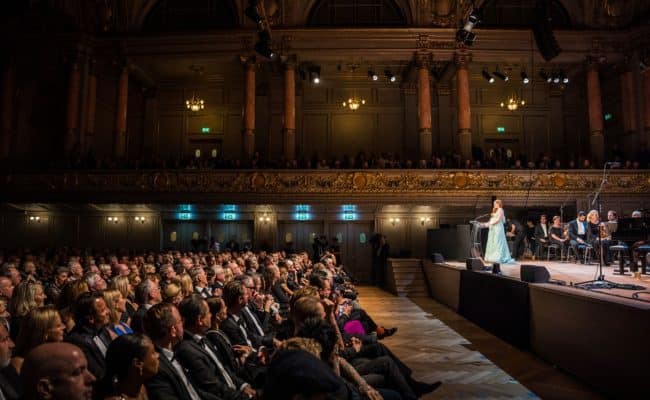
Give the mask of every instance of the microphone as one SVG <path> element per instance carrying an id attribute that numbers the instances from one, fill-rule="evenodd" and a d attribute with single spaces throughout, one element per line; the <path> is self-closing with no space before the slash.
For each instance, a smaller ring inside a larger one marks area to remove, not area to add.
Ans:
<path id="1" fill-rule="evenodd" d="M 619 168 L 623 165 L 619 162 L 615 161 L 613 162 L 606 162 L 605 164 L 606 166 L 610 166 L 612 168 Z"/>

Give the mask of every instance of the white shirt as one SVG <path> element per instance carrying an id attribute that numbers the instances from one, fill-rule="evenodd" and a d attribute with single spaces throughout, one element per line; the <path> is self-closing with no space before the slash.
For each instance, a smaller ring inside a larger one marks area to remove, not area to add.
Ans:
<path id="1" fill-rule="evenodd" d="M 162 348 L 162 352 L 164 355 L 171 363 L 179 377 L 185 386 L 192 400 L 201 400 L 201 398 L 193 387 L 185 374 L 183 369 L 179 362 L 174 358 L 174 353 L 170 350 Z"/>
<path id="2" fill-rule="evenodd" d="M 579 220 L 575 220 L 577 221 L 577 231 L 578 235 L 585 235 L 586 231 L 585 228 L 585 224 Z"/>

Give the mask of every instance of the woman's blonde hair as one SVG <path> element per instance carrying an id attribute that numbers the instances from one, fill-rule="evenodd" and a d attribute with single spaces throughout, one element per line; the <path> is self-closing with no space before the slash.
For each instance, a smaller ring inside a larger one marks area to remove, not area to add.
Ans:
<path id="1" fill-rule="evenodd" d="M 124 297 L 120 290 L 114 289 L 110 289 L 103 292 L 103 297 L 109 310 L 110 314 L 110 320 L 111 324 L 116 325 L 120 322 L 121 317 L 120 312 L 116 309 L 118 298 L 119 297 L 125 298 Z"/>
<path id="2" fill-rule="evenodd" d="M 28 314 L 33 309 L 37 308 L 36 299 L 36 294 L 39 287 L 43 290 L 42 284 L 29 280 L 21 283 L 16 287 L 14 293 L 11 304 L 11 315 L 14 317 L 22 317 Z"/>
<path id="3" fill-rule="evenodd" d="M 54 306 L 45 306 L 32 309 L 27 313 L 20 326 L 20 333 L 16 340 L 16 345 L 14 351 L 14 356 L 24 357 L 34 348 L 39 345 L 48 341 L 48 331 L 56 327 L 57 323 L 61 324 L 62 320 L 60 315 Z"/>
<path id="4" fill-rule="evenodd" d="M 127 298 L 130 294 L 129 285 L 130 285 L 130 281 L 128 276 L 121 275 L 112 279 L 108 289 L 117 290 L 121 293 L 123 297 Z"/>
<path id="5" fill-rule="evenodd" d="M 496 213 L 498 208 L 502 208 L 503 208 L 503 204 L 501 200 L 499 199 L 497 199 L 493 202 L 496 203 L 500 206 L 497 208 L 495 207 L 493 208 L 492 213 L 492 214 Z"/>
<path id="6" fill-rule="evenodd" d="M 180 277 L 180 287 L 183 294 L 183 297 L 186 297 L 192 294 L 194 289 L 192 279 L 190 275 L 186 273 L 183 273 Z"/>
<path id="7" fill-rule="evenodd" d="M 587 221 L 593 223 L 595 223 L 591 220 L 595 217 L 599 219 L 599 214 L 597 210 L 590 210 L 588 214 L 587 215 Z"/>
<path id="8" fill-rule="evenodd" d="M 162 297 L 164 302 L 173 303 L 174 298 L 178 296 L 179 293 L 181 293 L 181 288 L 178 284 L 174 283 L 171 283 L 167 284 L 162 292 Z"/>
<path id="9" fill-rule="evenodd" d="M 313 355 L 320 360 L 321 357 L 322 347 L 316 340 L 308 338 L 297 337 L 293 337 L 282 342 L 282 344 L 278 347 L 278 351 L 287 350 L 301 350 L 309 353 Z"/>

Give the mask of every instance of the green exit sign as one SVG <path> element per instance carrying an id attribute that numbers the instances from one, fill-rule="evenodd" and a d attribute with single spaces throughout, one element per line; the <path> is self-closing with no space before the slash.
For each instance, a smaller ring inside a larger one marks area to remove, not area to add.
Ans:
<path id="1" fill-rule="evenodd" d="M 208 127 L 202 127 L 201 130 L 202 133 L 207 133 L 209 134 L 210 132 L 210 128 Z"/>
<path id="2" fill-rule="evenodd" d="M 611 113 L 606 113 L 604 116 L 604 120 L 607 121 L 611 120 L 613 116 L 612 115 Z"/>
<path id="3" fill-rule="evenodd" d="M 505 131 L 505 127 L 501 126 L 498 126 L 497 128 L 497 132 L 500 133 L 504 133 Z"/>

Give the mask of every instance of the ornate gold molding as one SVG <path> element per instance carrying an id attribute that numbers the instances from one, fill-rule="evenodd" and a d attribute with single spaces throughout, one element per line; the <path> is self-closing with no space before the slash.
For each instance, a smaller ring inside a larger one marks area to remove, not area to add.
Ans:
<path id="1" fill-rule="evenodd" d="M 34 201 L 44 200 L 50 195 L 68 195 L 72 201 L 75 195 L 83 193 L 85 198 L 93 198 L 98 201 L 106 200 L 106 193 L 119 193 L 127 195 L 144 195 L 175 194 L 186 196 L 193 193 L 283 195 L 315 195 L 323 198 L 372 195 L 378 199 L 385 195 L 390 197 L 397 195 L 406 199 L 410 196 L 441 195 L 463 197 L 474 196 L 478 193 L 506 193 L 513 195 L 530 193 L 535 196 L 546 195 L 552 196 L 585 195 L 594 191 L 600 186 L 602 175 L 600 171 L 579 171 L 478 170 L 474 171 L 454 170 L 242 170 L 238 171 L 156 171 L 134 172 L 79 172 L 32 174 L 3 174 L 1 188 L 8 198 L 30 198 Z M 635 195 L 647 195 L 650 191 L 650 171 L 612 171 L 603 194 L 624 196 Z"/>

